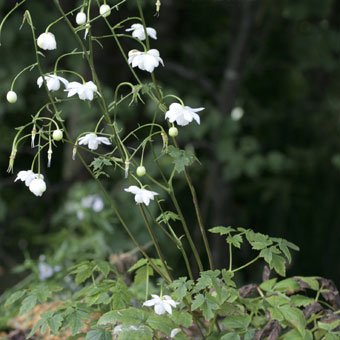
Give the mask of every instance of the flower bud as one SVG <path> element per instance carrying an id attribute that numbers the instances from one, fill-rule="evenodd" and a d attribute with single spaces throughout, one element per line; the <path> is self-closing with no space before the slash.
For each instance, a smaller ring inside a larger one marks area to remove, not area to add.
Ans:
<path id="1" fill-rule="evenodd" d="M 77 25 L 84 25 L 86 22 L 86 15 L 83 11 L 79 11 L 81 12 L 77 13 L 76 17 L 76 21 Z"/>
<path id="2" fill-rule="evenodd" d="M 62 130 L 58 129 L 56 130 L 54 130 L 52 136 L 52 137 L 54 141 L 58 141 L 62 140 L 63 136 L 63 134 Z"/>
<path id="3" fill-rule="evenodd" d="M 10 92 L 9 90 L 6 96 L 8 102 L 12 104 L 16 102 L 17 100 L 17 94 L 13 91 L 11 90 Z"/>
<path id="4" fill-rule="evenodd" d="M 108 17 L 111 13 L 111 9 L 109 5 L 105 4 L 104 4 L 100 6 L 100 15 L 104 17 Z"/>
<path id="5" fill-rule="evenodd" d="M 48 153 L 48 162 L 47 167 L 49 168 L 51 166 L 52 154 L 53 152 L 51 146 L 48 150 L 47 155 Z"/>
<path id="6" fill-rule="evenodd" d="M 35 143 L 36 131 L 37 133 L 36 129 L 36 125 L 34 124 L 32 129 L 31 136 L 31 147 L 33 148 L 35 147 Z"/>
<path id="7" fill-rule="evenodd" d="M 171 127 L 168 132 L 170 137 L 174 137 L 178 136 L 178 129 L 175 127 Z"/>
<path id="8" fill-rule="evenodd" d="M 49 32 L 45 32 L 40 35 L 37 40 L 37 44 L 41 49 L 46 50 L 53 50 L 57 48 L 57 45 L 56 40 L 54 34 Z"/>
<path id="9" fill-rule="evenodd" d="M 143 166 L 138 166 L 136 170 L 136 173 L 138 177 L 141 177 L 145 175 L 146 173 L 146 168 Z"/>

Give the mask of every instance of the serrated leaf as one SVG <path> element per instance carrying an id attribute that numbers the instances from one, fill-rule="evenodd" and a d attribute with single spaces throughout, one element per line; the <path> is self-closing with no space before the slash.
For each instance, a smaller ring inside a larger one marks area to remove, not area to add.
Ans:
<path id="1" fill-rule="evenodd" d="M 34 294 L 30 294 L 32 295 L 28 295 L 22 302 L 19 313 L 20 315 L 24 314 L 28 312 L 32 309 L 34 308 L 37 303 L 37 296 Z"/>
<path id="2" fill-rule="evenodd" d="M 106 261 L 100 260 L 96 260 L 95 262 L 98 268 L 98 269 L 104 276 L 106 278 L 111 270 L 111 265 Z"/>
<path id="3" fill-rule="evenodd" d="M 171 146 L 168 147 L 168 151 L 169 155 L 173 158 L 173 163 L 175 166 L 175 170 L 179 173 L 184 171 L 185 167 L 189 166 L 194 162 L 196 158 L 192 151 L 186 150 L 181 150 L 171 145 Z"/>
<path id="4" fill-rule="evenodd" d="M 188 291 L 190 291 L 193 285 L 193 281 L 191 280 L 187 280 L 187 278 L 185 277 L 180 277 L 180 278 L 172 282 L 169 286 L 170 289 L 173 290 L 173 296 L 176 301 L 182 301 L 185 296 L 186 296 Z"/>
<path id="5" fill-rule="evenodd" d="M 79 267 L 78 266 L 77 273 L 75 279 L 76 284 L 80 284 L 87 280 L 90 276 L 91 277 L 93 271 L 93 267 L 89 265 L 83 265 Z"/>
<path id="6" fill-rule="evenodd" d="M 170 317 L 174 322 L 177 326 L 182 326 L 187 328 L 191 326 L 193 322 L 193 315 L 188 312 L 184 311 L 180 311 L 174 310 L 172 314 Z"/>
<path id="7" fill-rule="evenodd" d="M 295 278 L 302 281 L 307 285 L 308 285 L 310 289 L 317 291 L 320 289 L 319 283 L 316 277 L 299 277 L 301 276 Z"/>
<path id="8" fill-rule="evenodd" d="M 62 325 L 63 319 L 64 319 L 62 315 L 60 314 L 56 314 L 47 319 L 47 323 L 50 329 L 52 334 L 57 335 L 57 334 L 59 330 Z"/>
<path id="9" fill-rule="evenodd" d="M 147 313 L 140 309 L 130 307 L 132 308 L 130 308 L 125 309 L 112 311 L 108 312 L 101 316 L 97 323 L 99 325 L 103 325 L 119 323 L 135 324 L 139 324 L 145 321 L 147 316 Z"/>
<path id="10" fill-rule="evenodd" d="M 300 290 L 300 287 L 298 283 L 293 278 L 289 278 L 279 282 L 274 286 L 274 290 L 277 291 L 284 292 L 289 295 L 293 294 L 295 292 Z"/>
<path id="11" fill-rule="evenodd" d="M 305 336 L 306 320 L 305 320 L 303 312 L 297 308 L 293 307 L 291 307 L 288 305 L 284 305 L 280 307 L 280 311 L 287 322 L 296 329 L 297 329 L 299 333 L 303 336 Z"/>
<path id="12" fill-rule="evenodd" d="M 309 305 L 316 301 L 315 300 L 306 296 L 301 295 L 297 294 L 290 297 L 291 301 L 294 306 L 299 307 L 303 306 L 304 307 Z"/>
<path id="13" fill-rule="evenodd" d="M 229 315 L 225 320 L 224 319 L 222 323 L 228 330 L 231 329 L 238 329 L 243 330 L 247 329 L 251 321 L 251 317 L 248 315 L 238 315 L 232 316 L 234 315 Z"/>
<path id="14" fill-rule="evenodd" d="M 209 228 L 209 232 L 218 234 L 223 235 L 227 235 L 236 230 L 232 227 L 228 226 L 228 227 L 221 226 L 217 226 L 210 229 Z"/>
<path id="15" fill-rule="evenodd" d="M 239 248 L 241 247 L 241 243 L 243 242 L 243 239 L 241 235 L 236 234 L 236 235 L 231 236 L 231 235 L 228 236 L 226 240 L 228 244 L 232 244 L 234 247 Z"/>
<path id="16" fill-rule="evenodd" d="M 128 269 L 128 272 L 132 272 L 136 270 L 141 267 L 145 266 L 148 262 L 148 260 L 144 258 L 142 258 L 139 260 L 133 265 Z"/>
<path id="17" fill-rule="evenodd" d="M 176 324 L 166 316 L 153 314 L 149 317 L 146 322 L 151 328 L 155 330 L 160 331 L 166 335 L 170 334 L 172 329 L 176 328 Z"/>
<path id="18" fill-rule="evenodd" d="M 277 282 L 277 278 L 272 278 L 274 279 L 267 280 L 260 284 L 260 286 L 259 286 L 261 290 L 268 291 L 272 291 L 274 286 L 276 283 Z"/>
<path id="19" fill-rule="evenodd" d="M 7 300 L 6 299 L 5 307 L 6 307 L 16 302 L 22 298 L 25 295 L 26 291 L 27 290 L 20 290 L 16 292 L 15 292 L 9 296 Z"/>
<path id="20" fill-rule="evenodd" d="M 205 301 L 205 298 L 203 294 L 197 294 L 194 299 L 191 306 L 191 310 L 193 311 L 197 309 L 202 306 Z"/>
<path id="21" fill-rule="evenodd" d="M 145 325 L 136 326 L 134 325 L 130 325 L 132 326 L 123 327 L 121 331 L 118 335 L 118 340 L 152 340 L 153 338 L 153 333 L 151 328 Z"/>
<path id="22" fill-rule="evenodd" d="M 108 331 L 104 330 L 97 329 L 99 330 L 90 330 L 86 335 L 86 340 L 112 340 L 112 333 Z"/>
<path id="23" fill-rule="evenodd" d="M 284 276 L 286 275 L 286 262 L 284 258 L 284 257 L 281 256 L 276 254 L 272 254 L 272 259 L 270 263 L 269 262 L 270 269 L 274 269 L 279 275 Z"/>
<path id="24" fill-rule="evenodd" d="M 268 236 L 260 233 L 256 233 L 251 230 L 247 230 L 246 234 L 245 234 L 248 241 L 254 250 L 261 250 L 270 246 L 273 242 Z"/>
<path id="25" fill-rule="evenodd" d="M 88 318 L 88 313 L 82 310 L 77 309 L 73 309 L 65 318 L 65 323 L 71 330 L 72 335 L 75 335 L 79 333 L 82 329 L 84 325 L 85 320 Z"/>

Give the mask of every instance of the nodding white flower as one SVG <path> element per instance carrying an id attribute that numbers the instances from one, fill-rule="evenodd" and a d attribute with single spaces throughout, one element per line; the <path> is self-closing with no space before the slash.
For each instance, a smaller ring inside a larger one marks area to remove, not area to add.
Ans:
<path id="1" fill-rule="evenodd" d="M 37 174 L 30 170 L 26 170 L 28 171 L 19 171 L 15 180 L 13 181 L 16 182 L 18 180 L 20 180 L 24 182 L 27 187 L 29 187 L 30 183 L 35 179 L 37 178 Z"/>
<path id="2" fill-rule="evenodd" d="M 176 307 L 178 303 L 179 302 L 175 302 L 169 295 L 159 296 L 154 294 L 150 294 L 153 298 L 144 302 L 143 305 L 144 306 L 150 307 L 154 306 L 154 310 L 156 314 L 161 315 L 167 313 L 172 314 L 172 307 Z"/>
<path id="3" fill-rule="evenodd" d="M 6 98 L 8 102 L 12 104 L 16 102 L 17 100 L 17 96 L 16 92 L 15 92 L 11 90 L 7 92 Z"/>
<path id="4" fill-rule="evenodd" d="M 159 66 L 160 63 L 164 66 L 163 60 L 160 56 L 159 51 L 156 49 L 151 49 L 151 50 L 144 52 L 143 52 L 136 50 L 131 50 L 128 55 L 128 62 L 134 69 L 134 67 L 138 67 L 140 69 L 152 73 L 155 68 Z"/>
<path id="5" fill-rule="evenodd" d="M 46 184 L 44 180 L 42 175 L 40 175 L 40 176 L 32 180 L 29 186 L 29 190 L 35 195 L 39 197 L 46 191 Z"/>
<path id="6" fill-rule="evenodd" d="M 134 199 L 135 199 L 136 204 L 139 204 L 143 203 L 148 206 L 150 202 L 150 200 L 154 200 L 154 196 L 158 195 L 158 193 L 142 188 L 140 188 L 136 186 L 131 186 L 128 188 L 123 189 L 127 192 L 129 192 L 135 195 Z"/>
<path id="7" fill-rule="evenodd" d="M 41 33 L 37 40 L 37 44 L 41 49 L 46 50 L 53 50 L 57 48 L 57 45 L 54 34 L 50 32 Z"/>
<path id="8" fill-rule="evenodd" d="M 77 25 L 82 25 L 86 23 L 86 18 L 87 20 L 86 14 L 82 11 L 81 11 L 77 13 L 76 17 L 76 21 Z"/>
<path id="9" fill-rule="evenodd" d="M 105 4 L 103 4 L 102 6 L 101 4 L 99 11 L 101 16 L 106 17 L 108 17 L 110 15 L 111 11 L 111 9 L 109 5 Z"/>
<path id="10" fill-rule="evenodd" d="M 128 29 L 126 29 L 127 32 L 132 31 L 132 36 L 142 41 L 146 39 L 144 27 L 142 24 L 136 23 L 137 24 L 132 24 L 132 26 Z M 146 31 L 147 35 L 153 39 L 157 40 L 157 33 L 155 29 L 150 27 L 146 27 Z"/>
<path id="11" fill-rule="evenodd" d="M 240 120 L 243 116 L 244 115 L 244 111 L 243 108 L 239 107 L 235 107 L 231 112 L 231 119 L 235 121 L 236 121 Z"/>
<path id="12" fill-rule="evenodd" d="M 88 145 L 88 148 L 91 150 L 97 150 L 100 144 L 111 145 L 111 143 L 107 137 L 99 137 L 94 133 L 89 133 L 79 139 L 79 145 Z"/>
<path id="13" fill-rule="evenodd" d="M 44 78 L 41 76 L 37 79 L 37 84 L 40 89 L 43 84 L 45 78 L 45 80 L 46 84 L 49 91 L 53 92 L 54 91 L 58 91 L 60 88 L 60 82 L 62 82 L 65 86 L 66 88 L 69 83 L 65 78 L 58 76 L 54 74 L 50 74 L 52 75 L 45 75 Z"/>
<path id="14" fill-rule="evenodd" d="M 68 93 L 68 97 L 70 97 L 78 93 L 79 99 L 92 101 L 94 97 L 94 93 L 95 93 L 99 94 L 97 90 L 97 86 L 91 81 L 89 81 L 84 84 L 82 84 L 78 82 L 70 82 L 66 87 L 65 91 L 69 92 Z"/>
<path id="15" fill-rule="evenodd" d="M 182 126 L 186 126 L 187 125 L 194 120 L 199 124 L 200 124 L 200 118 L 198 114 L 195 112 L 199 112 L 205 109 L 203 108 L 192 108 L 188 106 L 184 106 L 178 103 L 174 103 L 169 106 L 169 110 L 165 113 L 165 118 L 169 120 L 170 123 L 174 123 L 175 121 L 178 125 Z"/>

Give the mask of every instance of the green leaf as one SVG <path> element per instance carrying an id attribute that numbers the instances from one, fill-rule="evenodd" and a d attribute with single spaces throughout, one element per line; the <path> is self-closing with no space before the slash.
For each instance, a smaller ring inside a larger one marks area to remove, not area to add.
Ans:
<path id="1" fill-rule="evenodd" d="M 236 234 L 236 235 L 231 236 L 230 234 L 227 238 L 227 240 L 226 238 L 228 244 L 232 244 L 234 247 L 239 248 L 241 247 L 241 243 L 243 242 L 243 239 L 241 235 Z"/>
<path id="2" fill-rule="evenodd" d="M 229 316 L 221 323 L 228 329 L 235 329 L 246 330 L 248 327 L 251 321 L 251 317 L 248 315 L 240 315 L 232 316 L 233 315 Z"/>
<path id="3" fill-rule="evenodd" d="M 203 294 L 197 294 L 195 297 L 193 303 L 192 301 L 191 310 L 193 311 L 197 309 L 202 306 L 205 301 L 205 298 Z"/>
<path id="4" fill-rule="evenodd" d="M 339 327 L 340 327 L 340 319 L 338 319 L 331 322 L 323 322 L 319 321 L 318 323 L 318 327 L 321 329 L 325 330 L 329 332 L 334 330 Z"/>
<path id="5" fill-rule="evenodd" d="M 78 285 L 82 283 L 90 277 L 91 277 L 93 270 L 93 264 L 92 266 L 89 262 L 85 262 L 76 267 L 78 268 L 72 272 L 76 272 L 76 274 L 75 281 Z"/>
<path id="6" fill-rule="evenodd" d="M 130 292 L 128 288 L 125 283 L 121 280 L 118 280 L 115 285 L 115 286 L 110 289 L 112 293 L 111 299 L 113 308 L 118 309 L 122 309 L 127 308 L 130 304 L 131 299 L 132 297 Z"/>
<path id="7" fill-rule="evenodd" d="M 272 278 L 274 279 L 267 280 L 261 283 L 261 285 L 259 286 L 261 290 L 268 291 L 272 291 L 277 281 L 277 278 Z"/>
<path id="8" fill-rule="evenodd" d="M 218 226 L 214 227 L 208 230 L 212 233 L 214 233 L 222 235 L 228 235 L 232 232 L 236 230 L 232 227 L 231 227 Z"/>
<path id="9" fill-rule="evenodd" d="M 146 266 L 144 265 L 148 264 L 148 260 L 144 258 L 142 258 L 139 260 L 133 265 L 128 269 L 128 272 L 132 272 L 136 270 L 141 267 Z"/>
<path id="10" fill-rule="evenodd" d="M 247 230 L 246 235 L 246 237 L 248 241 L 254 250 L 261 250 L 273 244 L 273 241 L 266 235 L 260 233 L 256 233 L 251 230 Z"/>
<path id="11" fill-rule="evenodd" d="M 137 326 L 133 325 L 127 326 L 123 325 L 118 335 L 118 340 L 152 340 L 153 338 L 153 332 L 151 328 L 145 325 L 141 325 Z"/>
<path id="12" fill-rule="evenodd" d="M 179 173 L 183 171 L 184 171 L 186 166 L 190 166 L 196 159 L 196 158 L 192 151 L 186 150 L 181 150 L 171 145 L 168 147 L 168 151 L 169 155 L 173 158 L 173 163 L 175 166 L 175 170 Z"/>
<path id="13" fill-rule="evenodd" d="M 295 292 L 300 290 L 300 287 L 298 283 L 293 278 L 289 278 L 279 282 L 274 286 L 274 290 L 277 291 L 284 292 L 289 295 L 293 294 Z"/>
<path id="14" fill-rule="evenodd" d="M 290 297 L 291 301 L 294 306 L 299 307 L 303 306 L 303 307 L 307 306 L 311 304 L 316 301 L 312 298 L 309 298 L 309 297 L 297 294 Z"/>
<path id="15" fill-rule="evenodd" d="M 193 322 L 193 315 L 188 312 L 184 311 L 180 311 L 174 310 L 171 316 L 170 317 L 174 322 L 177 326 L 182 326 L 187 328 L 191 326 Z"/>
<path id="16" fill-rule="evenodd" d="M 98 269 L 104 276 L 106 278 L 111 270 L 111 265 L 106 261 L 100 260 L 96 260 L 95 262 L 98 268 Z"/>
<path id="17" fill-rule="evenodd" d="M 308 330 L 307 329 L 304 335 L 302 335 L 295 329 L 288 332 L 282 336 L 282 340 L 312 340 L 314 339 L 312 333 Z"/>
<path id="18" fill-rule="evenodd" d="M 5 306 L 6 307 L 16 302 L 22 298 L 25 295 L 26 291 L 27 290 L 19 290 L 10 295 L 6 301 Z"/>
<path id="19" fill-rule="evenodd" d="M 304 282 L 304 283 L 308 285 L 310 289 L 317 291 L 318 291 L 320 287 L 319 288 L 319 283 L 316 277 L 297 277 L 295 278 Z"/>
<path id="20" fill-rule="evenodd" d="M 180 220 L 180 219 L 179 215 L 171 211 L 165 211 L 156 218 L 156 220 L 158 223 L 162 223 L 165 224 L 171 221 L 173 221 Z"/>
<path id="21" fill-rule="evenodd" d="M 284 276 L 286 275 L 286 265 L 285 267 L 286 262 L 284 258 L 284 257 L 281 256 L 276 254 L 272 254 L 272 261 L 269 263 L 270 269 L 274 269 L 279 275 Z"/>
<path id="22" fill-rule="evenodd" d="M 80 332 L 84 325 L 85 319 L 86 321 L 88 317 L 88 313 L 82 310 L 72 308 L 69 312 L 65 318 L 65 325 L 71 328 L 72 335 L 76 335 Z"/>
<path id="23" fill-rule="evenodd" d="M 57 335 L 57 334 L 59 330 L 62 325 L 62 324 L 64 317 L 60 314 L 54 314 L 56 315 L 52 315 L 49 319 L 48 317 L 47 323 L 50 329 L 52 334 Z"/>
<path id="24" fill-rule="evenodd" d="M 237 333 L 226 333 L 228 334 L 224 334 L 220 339 L 221 340 L 241 340 L 240 334 L 239 336 Z"/>
<path id="25" fill-rule="evenodd" d="M 149 317 L 146 322 L 151 328 L 155 330 L 160 331 L 166 335 L 170 334 L 172 329 L 176 328 L 176 324 L 170 319 L 169 320 L 168 316 L 158 315 L 154 314 Z"/>
<path id="26" fill-rule="evenodd" d="M 34 294 L 30 294 L 32 295 L 28 295 L 23 301 L 20 308 L 19 315 L 24 314 L 30 311 L 37 303 L 37 296 Z"/>
<path id="27" fill-rule="evenodd" d="M 191 280 L 187 280 L 187 278 L 185 277 L 180 277 L 180 278 L 172 282 L 169 286 L 170 289 L 173 290 L 173 298 L 177 301 L 182 301 L 185 296 L 186 296 L 188 291 L 190 291 L 193 285 L 193 281 Z"/>
<path id="28" fill-rule="evenodd" d="M 147 313 L 144 311 L 140 309 L 136 308 L 126 308 L 128 309 L 117 310 L 108 312 L 101 316 L 97 324 L 100 325 L 104 325 L 118 323 L 135 324 L 139 324 L 145 321 L 147 317 Z"/>
<path id="29" fill-rule="evenodd" d="M 112 340 L 112 333 L 108 331 L 97 329 L 99 330 L 90 330 L 86 335 L 86 340 Z"/>
<path id="30" fill-rule="evenodd" d="M 290 307 L 289 305 L 284 305 L 280 307 L 280 311 L 287 322 L 296 329 L 297 329 L 301 336 L 305 336 L 306 328 L 306 320 L 305 320 L 303 312 L 299 309 L 294 307 Z"/>

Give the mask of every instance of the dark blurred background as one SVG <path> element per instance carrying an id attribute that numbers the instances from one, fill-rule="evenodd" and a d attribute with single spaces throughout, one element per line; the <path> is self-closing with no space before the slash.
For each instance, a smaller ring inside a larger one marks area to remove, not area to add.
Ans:
<path id="1" fill-rule="evenodd" d="M 163 0 L 160 15 L 155 15 L 155 0 L 145 2 L 147 24 L 158 30 L 158 40 L 151 45 L 160 51 L 166 67 L 156 69 L 156 75 L 165 93 L 176 93 L 190 106 L 207 108 L 201 114 L 201 126 L 193 124 L 180 130 L 179 145 L 193 149 L 201 162 L 190 170 L 196 186 L 206 226 L 227 225 L 250 227 L 256 231 L 287 239 L 301 248 L 294 256 L 288 275 L 320 275 L 340 283 L 340 148 L 340 2 L 335 0 L 209 0 Z M 53 155 L 52 168 L 46 171 L 48 190 L 41 199 L 33 196 L 24 185 L 13 182 L 18 171 L 30 169 L 33 153 L 28 141 L 21 146 L 16 159 L 14 175 L 5 173 L 16 126 L 24 125 L 46 100 L 45 93 L 36 86 L 37 71 L 27 72 L 14 86 L 19 98 L 15 105 L 10 105 L 4 100 L 12 80 L 21 69 L 34 62 L 31 36 L 27 24 L 19 31 L 24 9 L 30 9 L 37 32 L 43 32 L 48 24 L 59 16 L 51 1 L 27 1 L 27 5 L 11 16 L 4 27 L 0 52 L 0 136 L 0 291 L 22 278 L 11 270 L 26 259 L 37 259 L 40 254 L 46 254 L 56 262 L 80 257 L 104 256 L 129 249 L 131 245 L 107 206 L 97 212 L 88 209 L 81 198 L 98 195 L 98 190 L 80 164 L 71 160 L 72 146 L 59 144 Z M 102 47 L 96 45 L 95 52 L 99 75 L 106 87 L 107 96 L 112 98 L 115 86 L 122 81 L 134 81 L 112 40 L 105 40 Z M 93 117 L 97 107 L 74 101 L 63 106 L 63 116 L 72 135 L 93 129 L 96 122 Z M 146 107 L 138 105 L 124 106 L 119 110 L 118 119 L 127 129 L 135 127 L 137 123 L 150 120 L 154 109 L 150 103 Z M 58 41 L 58 50 L 49 53 L 44 65 L 45 72 L 51 72 L 56 57 L 77 47 L 66 26 L 56 25 L 52 30 Z M 176 190 L 188 216 L 192 230 L 197 230 L 191 205 L 186 206 L 189 195 L 180 176 L 176 183 Z M 116 180 L 104 183 L 123 207 L 132 203 L 121 189 L 124 182 L 120 173 Z M 221 268 L 228 263 L 223 239 L 210 238 L 216 265 Z M 134 1 L 130 1 L 113 12 L 110 19 L 113 23 L 138 13 Z M 126 217 L 142 243 L 148 240 L 139 218 L 132 208 Z M 90 80 L 90 74 L 81 58 L 69 57 L 63 61 L 62 67 L 77 70 Z M 240 280 L 247 282 L 258 279 L 262 269 L 260 265 L 258 269 L 244 273 Z M 4 16 L 16 1 L 0 0 L 0 18 Z M 252 257 L 246 248 L 235 259 L 240 265 Z M 108 34 L 104 24 L 99 22 L 93 29 L 96 34 Z M 65 10 L 73 8 L 78 2 L 69 0 L 60 2 Z M 176 252 L 173 265 L 180 273 L 182 264 Z M 123 41 L 125 51 L 137 47 L 133 41 Z M 146 160 L 147 169 L 152 169 L 152 157 Z M 157 121 L 164 122 L 161 113 Z"/>

